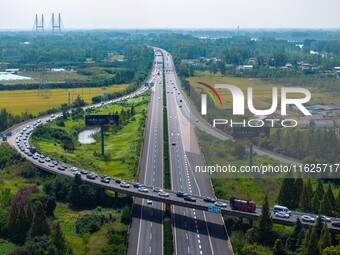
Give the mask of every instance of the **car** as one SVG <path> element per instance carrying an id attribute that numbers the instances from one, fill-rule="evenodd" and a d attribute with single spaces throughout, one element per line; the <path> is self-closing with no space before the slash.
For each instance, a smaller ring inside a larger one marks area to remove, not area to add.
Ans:
<path id="1" fill-rule="evenodd" d="M 81 175 L 80 171 L 74 171 L 73 174 L 76 175 Z"/>
<path id="2" fill-rule="evenodd" d="M 101 182 L 104 183 L 110 183 L 110 180 L 106 178 L 101 178 Z"/>
<path id="3" fill-rule="evenodd" d="M 188 194 L 180 191 L 181 192 L 177 192 L 176 195 L 178 197 L 184 197 L 188 196 Z"/>
<path id="4" fill-rule="evenodd" d="M 169 197 L 169 193 L 162 191 L 157 194 L 160 196 L 165 197 Z"/>
<path id="5" fill-rule="evenodd" d="M 202 200 L 205 202 L 211 203 L 215 203 L 217 201 L 213 198 L 209 197 L 206 197 Z"/>
<path id="6" fill-rule="evenodd" d="M 104 175 L 100 177 L 102 178 L 100 179 L 106 179 L 111 180 L 111 177 Z"/>
<path id="7" fill-rule="evenodd" d="M 73 171 L 71 172 L 78 171 L 78 168 L 74 167 L 70 167 L 72 168 L 69 170 Z"/>
<path id="8" fill-rule="evenodd" d="M 220 207 L 227 207 L 227 204 L 224 202 L 220 201 L 216 201 L 215 203 L 214 201 L 214 205 Z"/>
<path id="9" fill-rule="evenodd" d="M 91 179 L 92 180 L 96 179 L 95 175 L 91 174 L 87 174 L 86 177 L 87 179 Z"/>
<path id="10" fill-rule="evenodd" d="M 34 154 L 32 158 L 36 160 L 38 159 L 38 156 Z"/>
<path id="11" fill-rule="evenodd" d="M 331 222 L 331 218 L 321 215 L 320 218 L 322 222 Z M 320 216 L 316 216 L 316 220 L 318 217 Z"/>
<path id="12" fill-rule="evenodd" d="M 185 195 L 184 200 L 192 202 L 196 202 L 196 198 L 193 197 L 189 195 L 187 196 L 186 197 Z"/>
<path id="13" fill-rule="evenodd" d="M 118 179 L 116 179 L 115 182 L 116 183 L 120 184 L 122 181 Z"/>
<path id="14" fill-rule="evenodd" d="M 164 190 L 158 187 L 153 187 L 153 191 L 156 192 L 161 192 Z"/>
<path id="15" fill-rule="evenodd" d="M 46 157 L 45 160 L 46 162 L 50 162 L 52 160 L 48 157 Z"/>
<path id="16" fill-rule="evenodd" d="M 65 171 L 65 168 L 61 165 L 57 167 L 58 170 Z"/>
<path id="17" fill-rule="evenodd" d="M 312 217 L 308 215 L 302 215 L 301 218 L 302 221 L 307 222 L 315 222 L 315 218 Z"/>
<path id="18" fill-rule="evenodd" d="M 181 108 L 182 108 L 182 105 L 178 106 Z"/>
<path id="19" fill-rule="evenodd" d="M 120 185 L 120 187 L 126 188 L 130 188 L 130 184 L 129 184 L 125 182 L 121 182 Z"/>
<path id="20" fill-rule="evenodd" d="M 62 165 L 66 170 L 68 167 L 68 165 L 66 164 L 62 164 Z"/>
<path id="21" fill-rule="evenodd" d="M 139 186 L 138 191 L 146 193 L 148 193 L 148 189 L 144 187 L 140 187 Z"/>
<path id="22" fill-rule="evenodd" d="M 177 144 L 174 142 L 172 142 L 172 145 L 175 146 Z"/>
<path id="23" fill-rule="evenodd" d="M 152 200 L 148 199 L 147 202 L 147 204 L 151 204 L 152 205 L 153 204 Z"/>
<path id="24" fill-rule="evenodd" d="M 182 102 L 182 99 L 180 99 L 179 102 Z"/>
<path id="25" fill-rule="evenodd" d="M 54 161 L 51 162 L 55 165 L 58 165 L 58 162 L 54 160 Z"/>
<path id="26" fill-rule="evenodd" d="M 85 170 L 81 169 L 82 170 L 79 170 L 81 174 L 85 174 L 84 175 L 89 173 Z"/>
<path id="27" fill-rule="evenodd" d="M 133 184 L 134 189 L 135 188 L 139 188 L 142 187 L 142 184 L 138 183 L 137 183 Z"/>
<path id="28" fill-rule="evenodd" d="M 49 163 L 48 166 L 51 167 L 55 167 L 55 165 L 51 163 Z"/>
<path id="29" fill-rule="evenodd" d="M 335 227 L 340 228 L 340 221 L 332 221 L 332 223 L 331 223 L 333 227 Z"/>
<path id="30" fill-rule="evenodd" d="M 290 216 L 288 213 L 284 212 L 277 212 L 274 214 L 276 217 L 285 218 L 289 218 Z"/>

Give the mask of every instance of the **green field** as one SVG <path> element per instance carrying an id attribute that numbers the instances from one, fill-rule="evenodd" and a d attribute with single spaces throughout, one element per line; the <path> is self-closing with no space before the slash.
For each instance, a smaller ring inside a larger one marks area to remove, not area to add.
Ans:
<path id="1" fill-rule="evenodd" d="M 100 230 L 94 233 L 90 234 L 78 235 L 76 232 L 76 221 L 80 216 L 85 215 L 91 214 L 94 212 L 91 210 L 74 210 L 70 208 L 67 204 L 62 203 L 58 203 L 55 212 L 55 216 L 60 224 L 62 230 L 64 234 L 66 239 L 69 243 L 73 249 L 75 255 L 87 254 L 88 255 L 94 255 L 99 254 L 100 249 L 107 243 L 106 233 L 111 229 L 118 231 L 123 231 L 127 233 L 128 227 L 120 222 L 123 210 L 119 207 L 120 208 L 102 209 L 102 210 L 111 215 L 115 222 L 109 222 L 102 226 Z M 123 242 L 122 245 L 126 245 Z"/>
<path id="2" fill-rule="evenodd" d="M 229 200 L 233 195 L 244 199 L 254 200 L 257 205 L 262 205 L 265 194 L 267 194 L 270 206 L 274 206 L 277 202 L 277 197 L 279 193 L 283 178 L 227 178 L 228 176 L 222 173 L 223 174 L 212 174 L 212 181 L 215 193 L 218 198 Z M 227 165 L 229 164 L 238 167 L 241 165 L 249 165 L 248 151 L 242 160 L 237 160 L 232 154 L 232 142 L 228 141 L 224 142 L 202 131 L 195 129 L 199 140 L 199 144 L 205 159 L 207 165 Z M 267 164 L 276 165 L 279 163 L 267 157 L 257 155 L 253 157 L 253 165 Z M 312 183 L 313 189 L 316 190 L 318 179 L 311 179 Z M 335 195 L 338 194 L 339 187 L 333 184 L 332 188 Z"/>
<path id="3" fill-rule="evenodd" d="M 80 144 L 78 141 L 74 152 L 65 151 L 60 143 L 38 139 L 33 135 L 32 142 L 33 146 L 37 147 L 38 151 L 50 156 L 51 158 L 59 160 L 87 170 L 96 172 L 99 174 L 105 174 L 114 177 L 121 178 L 125 180 L 135 180 L 137 172 L 137 167 L 139 159 L 139 153 L 143 138 L 144 126 L 141 126 L 141 121 L 145 120 L 149 99 L 148 93 L 137 98 L 128 101 L 120 105 L 111 105 L 92 112 L 91 114 L 107 114 L 121 111 L 123 106 L 125 110 L 135 104 L 136 115 L 132 118 L 116 132 L 111 128 L 105 132 L 105 159 L 101 155 L 101 145 L 99 133 L 95 136 L 96 142 L 92 144 Z M 65 130 L 73 137 L 77 137 L 79 130 L 83 130 L 85 124 L 83 119 L 80 121 L 74 121 L 69 118 L 65 123 Z M 56 127 L 54 122 L 47 124 Z"/>
<path id="4" fill-rule="evenodd" d="M 4 91 L 0 91 L 0 109 L 5 108 L 13 114 L 20 114 L 24 112 L 35 114 L 47 110 L 51 108 L 58 107 L 64 103 L 68 103 L 68 93 L 70 93 L 70 100 L 71 104 L 79 94 L 87 103 L 91 103 L 92 97 L 100 95 L 103 93 L 108 93 L 119 92 L 124 90 L 129 87 L 126 83 L 121 85 L 116 85 L 108 87 L 104 90 L 101 88 L 87 88 L 65 89 L 52 89 L 47 91 L 31 90 Z"/>
<path id="5" fill-rule="evenodd" d="M 13 81 L 3 81 L 0 83 L 5 85 L 24 84 L 35 84 L 40 83 L 43 78 L 46 83 L 64 83 L 66 79 L 67 80 L 83 80 L 87 79 L 87 76 L 79 74 L 75 71 L 70 71 L 54 72 L 50 71 L 46 72 L 36 71 L 23 71 L 18 73 L 18 75 L 27 77 L 32 78 L 33 78 L 33 80 Z"/>
<path id="6" fill-rule="evenodd" d="M 14 250 L 15 250 L 17 246 L 14 244 L 2 239 L 0 239 L 0 254 L 3 255 L 8 255 L 12 254 Z"/>

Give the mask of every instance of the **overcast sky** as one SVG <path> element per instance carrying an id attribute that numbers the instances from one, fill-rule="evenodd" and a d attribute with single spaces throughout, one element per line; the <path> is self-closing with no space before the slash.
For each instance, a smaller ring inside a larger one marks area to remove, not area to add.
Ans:
<path id="1" fill-rule="evenodd" d="M 87 29 L 106 28 L 110 29 L 123 28 L 221 28 L 225 29 L 236 28 L 238 24 L 241 28 L 340 28 L 340 0 L 236 0 L 116 0 L 0 0 L 0 29 L 19 29 L 32 30 L 34 23 L 35 14 L 44 14 L 46 26 L 50 23 L 52 12 L 56 13 L 60 12 L 65 29 Z"/>

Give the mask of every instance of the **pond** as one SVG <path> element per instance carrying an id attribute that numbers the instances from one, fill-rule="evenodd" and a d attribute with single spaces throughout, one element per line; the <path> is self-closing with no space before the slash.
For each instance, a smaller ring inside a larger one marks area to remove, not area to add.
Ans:
<path id="1" fill-rule="evenodd" d="M 78 134 L 78 141 L 82 144 L 88 144 L 95 143 L 96 141 L 93 137 L 96 133 L 100 132 L 100 128 L 96 128 L 94 129 L 84 130 Z"/>

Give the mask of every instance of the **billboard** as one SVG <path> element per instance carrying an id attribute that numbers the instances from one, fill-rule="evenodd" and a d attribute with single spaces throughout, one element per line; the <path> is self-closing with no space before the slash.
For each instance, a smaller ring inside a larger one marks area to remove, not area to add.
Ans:
<path id="1" fill-rule="evenodd" d="M 86 126 L 115 126 L 119 125 L 119 115 L 86 115 L 85 118 L 85 122 Z"/>
<path id="2" fill-rule="evenodd" d="M 270 135 L 270 128 L 268 127 L 233 127 L 232 135 L 234 139 L 254 138 L 260 138 L 269 137 Z"/>

